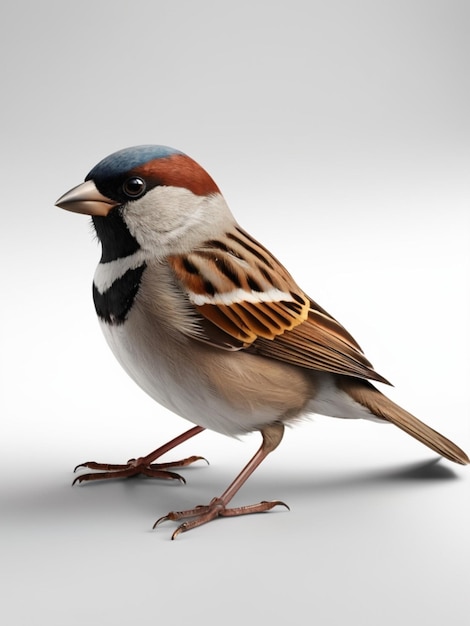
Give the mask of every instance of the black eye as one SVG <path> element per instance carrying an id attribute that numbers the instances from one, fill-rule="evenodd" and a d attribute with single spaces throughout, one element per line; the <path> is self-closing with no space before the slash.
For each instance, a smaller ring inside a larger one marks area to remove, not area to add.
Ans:
<path id="1" fill-rule="evenodd" d="M 141 196 L 145 192 L 146 188 L 146 184 L 144 180 L 139 177 L 133 176 L 128 179 L 124 182 L 122 187 L 124 192 L 128 197 L 135 198 Z"/>

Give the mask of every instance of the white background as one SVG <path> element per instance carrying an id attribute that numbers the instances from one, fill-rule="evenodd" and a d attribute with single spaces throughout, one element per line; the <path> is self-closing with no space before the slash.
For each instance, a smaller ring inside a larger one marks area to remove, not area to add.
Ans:
<path id="1" fill-rule="evenodd" d="M 1 357 L 1 619 L 10 626 L 151 623 L 164 625 L 309 622 L 317 624 L 405 625 L 467 622 L 470 604 L 468 579 L 470 514 L 468 469 L 446 462 L 392 426 L 317 418 L 288 431 L 282 444 L 236 496 L 238 505 L 278 498 L 287 501 L 292 510 L 217 521 L 171 541 L 172 523 L 151 532 L 153 521 L 165 513 L 203 503 L 220 494 L 260 444 L 256 434 L 237 441 L 206 432 L 179 448 L 171 458 L 200 453 L 212 463 L 183 470 L 187 486 L 139 479 L 71 487 L 73 465 L 89 459 L 116 463 L 148 452 L 189 426 L 151 401 L 121 371 L 101 337 L 91 301 L 91 278 L 100 253 L 87 219 L 54 208 L 55 199 L 80 181 L 97 161 L 119 148 L 142 143 L 165 143 L 190 154 L 212 174 L 241 224 L 273 251 L 293 273 L 301 287 L 352 331 L 377 369 L 394 383 L 392 398 L 470 451 L 469 376 L 469 225 L 469 4 L 464 1 L 295 1 L 57 1 L 3 3 L 0 22 L 2 54 Z"/>

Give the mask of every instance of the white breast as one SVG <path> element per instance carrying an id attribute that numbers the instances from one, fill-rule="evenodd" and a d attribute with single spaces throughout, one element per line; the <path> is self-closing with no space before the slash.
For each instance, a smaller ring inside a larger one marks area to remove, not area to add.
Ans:
<path id="1" fill-rule="evenodd" d="M 155 322 L 142 313 L 138 306 L 134 306 L 125 323 L 117 326 L 101 323 L 101 327 L 107 341 L 115 356 L 127 373 L 146 393 L 164 407 L 193 423 L 226 435 L 235 436 L 252 431 L 279 418 L 281 413 L 270 405 L 256 407 L 236 406 L 215 389 L 211 381 L 211 370 L 224 368 L 222 362 L 226 359 L 237 357 L 233 354 L 187 339 L 183 336 L 177 340 L 166 332 L 161 332 Z M 210 358 L 213 351 L 215 362 Z"/>

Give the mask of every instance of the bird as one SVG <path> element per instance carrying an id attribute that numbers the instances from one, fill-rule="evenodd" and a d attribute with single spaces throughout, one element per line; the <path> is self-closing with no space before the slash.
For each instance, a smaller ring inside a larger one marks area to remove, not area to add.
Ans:
<path id="1" fill-rule="evenodd" d="M 169 463 L 154 463 L 163 454 L 206 429 L 232 437 L 258 431 L 262 439 L 261 446 L 225 491 L 207 504 L 181 511 L 172 511 L 157 520 L 154 527 L 167 520 L 179 523 L 171 538 L 218 518 L 268 511 L 277 506 L 289 507 L 281 499 L 229 508 L 229 503 L 253 472 L 281 442 L 285 428 L 313 413 L 342 418 L 359 418 L 394 424 L 441 456 L 462 465 L 470 462 L 464 450 L 389 399 L 376 384 L 391 384 L 376 371 L 350 333 L 298 286 L 286 268 L 260 243 L 238 224 L 213 178 L 186 153 L 163 145 L 139 145 L 114 152 L 93 167 L 83 182 L 60 197 L 55 206 L 90 217 L 102 251 L 93 279 L 93 300 L 99 323 L 111 350 L 128 375 L 154 400 L 194 425 L 190 429 L 146 455 L 119 465 L 89 461 L 78 466 L 97 471 L 79 475 L 74 482 L 127 477 L 140 474 L 155 478 L 185 480 L 168 468 L 183 467 L 203 458 L 197 455 Z"/>

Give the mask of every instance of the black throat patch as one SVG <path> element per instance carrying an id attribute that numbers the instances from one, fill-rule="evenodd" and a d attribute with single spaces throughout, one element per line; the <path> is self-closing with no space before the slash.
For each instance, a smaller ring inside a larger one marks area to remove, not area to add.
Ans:
<path id="1" fill-rule="evenodd" d="M 134 269 L 127 270 L 120 278 L 116 279 L 104 293 L 100 293 L 95 284 L 93 284 L 93 297 L 96 313 L 101 320 L 112 325 L 119 325 L 124 323 L 136 297 L 140 284 L 143 273 L 146 268 L 146 264 L 145 263 Z"/>
<path id="2" fill-rule="evenodd" d="M 102 247 L 102 253 L 101 262 L 105 263 L 131 255 L 140 249 L 140 245 L 130 232 L 121 215 L 120 207 L 116 207 L 105 217 L 97 216 L 93 216 L 92 220 L 97 236 L 101 243 Z"/>
<path id="3" fill-rule="evenodd" d="M 146 267 L 145 263 L 135 268 L 129 269 L 112 283 L 102 294 L 93 283 L 93 298 L 97 315 L 103 321 L 112 325 L 119 325 L 125 321 L 137 294 L 143 273 Z M 104 265 L 131 256 L 140 249 L 140 245 L 130 232 L 122 217 L 121 208 L 116 206 L 106 217 L 96 216 L 92 217 L 94 228 L 102 246 L 102 254 L 100 263 Z"/>

